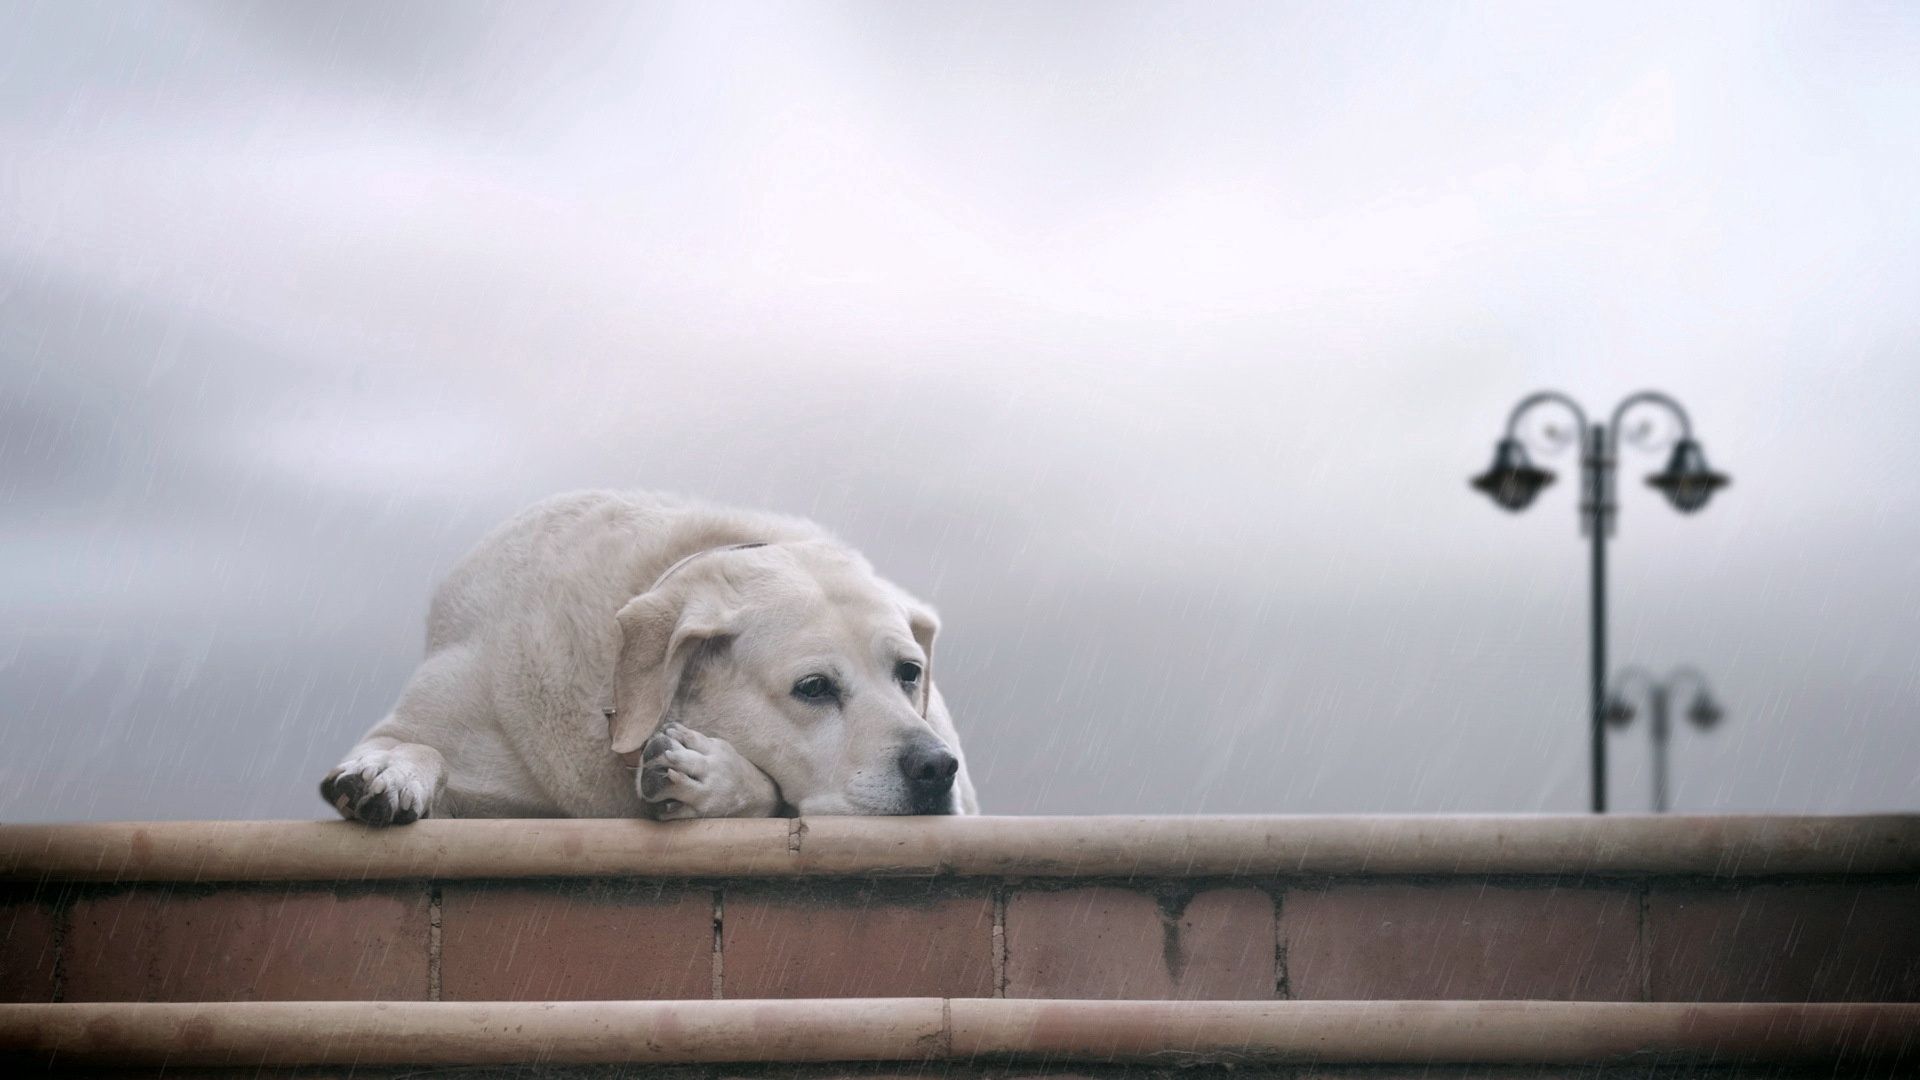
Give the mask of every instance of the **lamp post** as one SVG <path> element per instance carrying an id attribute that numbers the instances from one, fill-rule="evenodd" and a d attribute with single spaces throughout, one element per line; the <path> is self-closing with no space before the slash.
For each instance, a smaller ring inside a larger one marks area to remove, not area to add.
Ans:
<path id="1" fill-rule="evenodd" d="M 1630 696 L 1634 689 L 1641 689 L 1647 701 L 1653 754 L 1653 811 L 1664 814 L 1669 808 L 1668 781 L 1669 708 L 1672 700 L 1680 692 L 1691 688 L 1694 694 L 1685 716 L 1698 729 L 1704 731 L 1713 727 L 1724 717 L 1724 711 L 1714 698 L 1704 676 L 1690 666 L 1674 669 L 1664 680 L 1655 678 L 1643 668 L 1631 666 L 1616 674 L 1606 708 L 1606 720 L 1616 728 L 1625 729 L 1637 713 Z"/>
<path id="2" fill-rule="evenodd" d="M 1605 542 L 1613 528 L 1615 511 L 1614 480 L 1622 423 L 1628 413 L 1643 406 L 1660 406 L 1677 420 L 1680 431 L 1664 470 L 1647 476 L 1647 483 L 1661 492 L 1678 511 L 1691 514 L 1704 506 L 1716 490 L 1730 483 L 1728 476 L 1712 471 L 1693 435 L 1686 411 L 1669 396 L 1652 390 L 1631 394 L 1617 405 L 1608 424 L 1590 424 L 1578 403 L 1563 393 L 1548 391 L 1525 396 L 1513 409 L 1489 470 L 1470 482 L 1509 512 L 1523 511 L 1554 478 L 1554 474 L 1531 464 L 1520 431 L 1520 422 L 1537 407 L 1557 406 L 1570 413 L 1576 426 L 1571 438 L 1548 429 L 1550 444 L 1542 449 L 1549 453 L 1576 439 L 1581 450 L 1582 494 L 1579 508 L 1582 531 L 1591 541 L 1591 630 L 1590 723 L 1593 812 L 1606 812 L 1605 696 L 1606 658 L 1606 575 Z M 1646 428 L 1628 439 L 1636 444 L 1647 441 Z"/>

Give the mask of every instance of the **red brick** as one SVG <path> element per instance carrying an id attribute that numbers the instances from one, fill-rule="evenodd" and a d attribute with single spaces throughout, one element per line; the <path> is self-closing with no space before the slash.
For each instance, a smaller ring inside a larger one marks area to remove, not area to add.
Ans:
<path id="1" fill-rule="evenodd" d="M 739 888 L 726 891 L 723 925 L 724 992 L 728 998 L 876 997 L 901 996 L 989 997 L 993 995 L 992 931 L 994 906 L 988 894 L 962 895 L 933 891 L 925 884 L 823 886 L 794 882 L 771 888 Z"/>
<path id="2" fill-rule="evenodd" d="M 0 1003 L 52 1002 L 55 992 L 55 973 L 57 913 L 53 899 L 25 889 L 0 891 Z"/>
<path id="3" fill-rule="evenodd" d="M 83 895 L 75 901 L 65 948 L 64 999 L 72 1001 L 399 1000 L 425 998 L 428 987 L 428 898 L 424 885 L 386 887 L 225 887 L 218 891 L 154 886 Z"/>
<path id="4" fill-rule="evenodd" d="M 1006 913 L 1006 992 L 1009 997 L 1137 999 L 1270 999 L 1275 996 L 1276 978 L 1273 898 L 1260 890 L 1244 888 L 1205 891 L 1182 902 L 1165 901 L 1145 892 L 1113 887 L 1089 887 L 1055 891 L 1020 891 L 1009 898 Z"/>
<path id="5" fill-rule="evenodd" d="M 713 893 L 709 890 L 622 883 L 593 883 L 572 886 L 448 884 L 442 890 L 441 988 L 443 1000 L 621 1000 L 708 998 L 712 992 L 713 940 Z"/>
<path id="6" fill-rule="evenodd" d="M 1289 990 L 1293 998 L 1326 1000 L 1439 999 L 1638 1000 L 1642 995 L 1644 965 L 1639 944 L 1639 896 L 1633 889 L 1445 884 L 1336 883 L 1323 888 L 1289 890 L 1282 898 L 1279 922 Z"/>
<path id="7" fill-rule="evenodd" d="M 1649 898 L 1647 917 L 1653 1000 L 1666 1001 L 1920 1001 L 1920 882 L 1897 884 L 1757 884 L 1728 889 L 1655 887 Z"/>

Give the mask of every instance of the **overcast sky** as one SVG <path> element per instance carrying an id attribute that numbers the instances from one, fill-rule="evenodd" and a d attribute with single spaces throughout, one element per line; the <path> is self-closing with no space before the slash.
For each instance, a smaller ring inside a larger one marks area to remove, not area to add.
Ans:
<path id="1" fill-rule="evenodd" d="M 61 1 L 0 9 L 0 819 L 320 816 L 316 780 L 386 708 L 419 657 L 429 588 L 487 527 L 547 493 L 590 486 L 639 486 L 815 516 L 944 614 L 937 663 L 988 812 L 1575 811 L 1586 807 L 1586 571 L 1572 466 L 1525 516 L 1503 514 L 1466 487 L 1522 393 L 1558 386 L 1600 411 L 1645 385 L 1679 395 L 1732 489 L 1684 519 L 1639 482 L 1660 456 L 1627 451 L 1614 565 L 1615 657 L 1706 670 L 1728 710 L 1719 730 L 1675 738 L 1679 810 L 1915 810 L 1920 797 L 1920 10 L 1910 5 L 1003 5 L 92 4 Z M 1614 738 L 1616 806 L 1648 804 L 1645 725 Z"/>

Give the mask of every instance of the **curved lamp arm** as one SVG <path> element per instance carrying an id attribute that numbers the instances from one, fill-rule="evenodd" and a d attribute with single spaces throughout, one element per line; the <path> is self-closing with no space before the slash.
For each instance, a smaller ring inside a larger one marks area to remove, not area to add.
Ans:
<path id="1" fill-rule="evenodd" d="M 1711 687 L 1706 678 L 1698 669 L 1690 665 L 1684 665 L 1668 673 L 1664 682 L 1671 693 L 1677 695 L 1684 689 L 1690 689 L 1697 695 L 1713 696 Z"/>
<path id="2" fill-rule="evenodd" d="M 1642 405 L 1658 405 L 1670 412 L 1679 422 L 1682 439 L 1692 439 L 1689 415 L 1677 401 L 1665 394 L 1657 391 L 1639 391 L 1623 399 L 1613 412 L 1607 436 L 1609 457 L 1613 457 L 1618 446 L 1624 417 L 1630 410 Z"/>
<path id="3" fill-rule="evenodd" d="M 1616 672 L 1609 686 L 1609 697 L 1627 698 L 1635 689 L 1639 690 L 1642 698 L 1648 698 L 1660 682 L 1646 669 L 1637 665 L 1631 665 Z"/>
<path id="4" fill-rule="evenodd" d="M 1510 414 L 1506 429 L 1506 437 L 1510 439 L 1517 438 L 1519 424 L 1525 415 L 1537 407 L 1552 404 L 1561 406 L 1572 414 L 1576 422 L 1575 445 L 1584 449 L 1588 427 L 1586 415 L 1577 402 L 1567 395 L 1557 391 L 1542 391 L 1530 394 L 1517 403 Z"/>

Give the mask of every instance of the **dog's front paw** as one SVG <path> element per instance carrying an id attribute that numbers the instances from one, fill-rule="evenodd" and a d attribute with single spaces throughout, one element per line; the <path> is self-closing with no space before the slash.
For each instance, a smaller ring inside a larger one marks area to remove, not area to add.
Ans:
<path id="1" fill-rule="evenodd" d="M 769 817 L 777 815 L 780 804 L 778 788 L 769 777 L 725 740 L 705 735 L 671 723 L 655 733 L 643 747 L 640 792 L 658 820 L 722 817 Z"/>
<path id="2" fill-rule="evenodd" d="M 434 803 L 444 785 L 444 769 L 438 752 L 417 744 L 403 744 L 389 748 L 362 748 L 326 776 L 321 785 L 321 796 L 344 817 L 374 826 L 403 825 L 432 815 Z"/>

